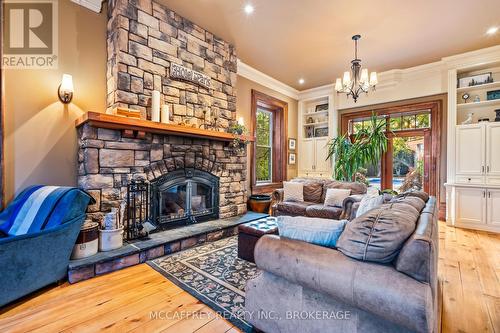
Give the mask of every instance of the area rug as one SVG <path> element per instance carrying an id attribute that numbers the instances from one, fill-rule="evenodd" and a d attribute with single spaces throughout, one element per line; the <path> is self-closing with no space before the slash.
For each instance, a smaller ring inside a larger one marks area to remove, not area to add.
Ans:
<path id="1" fill-rule="evenodd" d="M 251 279 L 261 273 L 254 264 L 237 257 L 237 238 L 234 236 L 206 244 L 147 262 L 148 264 L 178 286 L 198 299 L 236 326 L 247 333 L 252 331 L 251 325 L 244 320 L 245 285 L 247 280 Z"/>

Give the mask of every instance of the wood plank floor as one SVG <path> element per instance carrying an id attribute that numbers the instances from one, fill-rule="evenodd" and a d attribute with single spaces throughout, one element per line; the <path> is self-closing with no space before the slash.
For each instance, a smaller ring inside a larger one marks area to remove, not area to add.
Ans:
<path id="1" fill-rule="evenodd" d="M 217 317 L 214 311 L 170 282 L 148 266 L 143 264 L 72 285 L 66 284 L 59 286 L 47 288 L 29 298 L 0 311 L 0 332 L 94 332 L 98 331 L 117 332 L 181 332 L 213 333 L 222 332 L 235 333 L 240 331 L 226 320 Z M 440 241 L 439 272 L 442 296 L 442 332 L 500 332 L 500 236 L 490 233 L 446 227 L 444 223 L 440 221 Z M 172 316 L 172 313 L 192 313 L 192 317 Z M 151 312 L 159 313 L 159 319 L 151 318 Z"/>

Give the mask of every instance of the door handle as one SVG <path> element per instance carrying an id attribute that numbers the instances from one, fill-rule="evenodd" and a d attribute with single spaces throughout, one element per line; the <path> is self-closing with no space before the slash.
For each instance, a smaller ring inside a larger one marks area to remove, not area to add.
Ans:
<path id="1" fill-rule="evenodd" d="M 487 169 L 487 173 L 491 172 L 490 171 L 490 167 L 488 164 Z"/>
<path id="2" fill-rule="evenodd" d="M 491 193 L 492 192 L 488 191 L 488 198 L 491 198 Z"/>
<path id="3" fill-rule="evenodd" d="M 485 171 L 485 169 L 484 164 L 481 168 L 482 171 L 480 172 L 484 173 Z"/>
<path id="4" fill-rule="evenodd" d="M 486 198 L 486 191 L 483 191 L 483 198 Z"/>

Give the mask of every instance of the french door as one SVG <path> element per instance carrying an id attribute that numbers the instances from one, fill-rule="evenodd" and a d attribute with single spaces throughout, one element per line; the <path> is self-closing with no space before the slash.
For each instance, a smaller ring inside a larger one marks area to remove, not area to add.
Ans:
<path id="1" fill-rule="evenodd" d="M 441 106 L 435 102 L 426 102 L 385 108 L 375 109 L 359 112 L 346 113 L 341 116 L 341 124 L 342 134 L 347 132 L 353 137 L 359 129 L 371 125 L 370 116 L 375 115 L 380 122 L 384 122 L 386 126 L 386 135 L 388 139 L 388 150 L 375 165 L 368 165 L 358 172 L 362 174 L 361 180 L 381 190 L 391 189 L 400 192 L 411 189 L 418 189 L 437 196 L 439 192 L 439 171 L 440 131 L 441 121 L 439 111 Z"/>
<path id="2" fill-rule="evenodd" d="M 408 189 L 421 190 L 429 193 L 430 187 L 432 165 L 431 160 L 431 130 L 428 128 L 424 129 L 420 129 L 386 133 L 388 140 L 388 148 L 381 161 L 383 174 L 381 178 L 381 189 L 391 189 L 399 193 Z"/>

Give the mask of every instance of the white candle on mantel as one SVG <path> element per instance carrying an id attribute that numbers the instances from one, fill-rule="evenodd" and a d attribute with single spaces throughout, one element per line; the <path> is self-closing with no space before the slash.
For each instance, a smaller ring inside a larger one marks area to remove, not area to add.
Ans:
<path id="1" fill-rule="evenodd" d="M 164 123 L 169 123 L 169 106 L 166 104 L 165 104 L 161 106 L 161 122 Z"/>
<path id="2" fill-rule="evenodd" d="M 155 122 L 160 122 L 160 92 L 155 90 L 152 92 L 151 115 L 151 120 Z"/>

